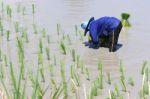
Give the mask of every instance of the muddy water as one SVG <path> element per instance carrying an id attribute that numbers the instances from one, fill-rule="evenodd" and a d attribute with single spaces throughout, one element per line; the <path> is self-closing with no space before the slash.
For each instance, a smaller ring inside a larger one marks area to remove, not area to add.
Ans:
<path id="1" fill-rule="evenodd" d="M 96 0 L 52 0 L 54 1 L 48 0 L 37 0 L 35 1 L 36 7 L 36 13 L 32 22 L 34 22 L 47 29 L 49 34 L 55 35 L 56 33 L 56 25 L 57 23 L 61 24 L 62 31 L 70 34 L 74 34 L 74 26 L 75 24 L 79 26 L 82 21 L 87 20 L 92 16 L 96 18 L 98 18 L 104 16 L 114 16 L 120 18 L 120 14 L 123 12 L 127 12 L 131 14 L 131 18 L 128 20 L 131 22 L 132 26 L 131 28 L 125 29 L 122 30 L 120 35 L 119 42 L 122 46 L 123 47 L 119 48 L 117 52 L 113 53 L 109 53 L 107 48 L 102 48 L 95 50 L 84 46 L 81 42 L 77 42 L 73 45 L 78 51 L 81 54 L 82 58 L 87 66 L 89 67 L 92 72 L 92 77 L 96 77 L 96 73 L 98 61 L 102 61 L 106 73 L 108 71 L 112 73 L 113 80 L 119 78 L 118 72 L 119 70 L 119 61 L 122 59 L 126 70 L 126 74 L 127 76 L 132 75 L 134 79 L 135 77 L 136 83 L 135 81 L 136 85 L 132 90 L 131 95 L 132 99 L 136 99 L 137 93 L 138 90 L 141 82 L 140 76 L 140 72 L 139 72 L 142 64 L 144 60 L 148 60 L 149 62 L 150 56 L 150 43 L 149 39 L 150 35 L 150 30 L 149 25 L 150 27 L 150 21 L 148 18 L 149 15 L 148 10 L 150 7 L 149 5 L 150 1 L 148 0 L 143 1 L 139 0 L 135 0 L 133 1 L 129 0 L 123 1 L 118 1 L 102 0 L 104 1 Z M 23 4 L 27 6 L 30 5 L 31 0 L 27 0 L 26 2 L 21 0 L 5 0 L 5 2 L 14 6 L 15 7 L 16 6 L 18 2 L 24 2 Z M 23 24 L 31 24 L 31 19 L 29 18 L 31 13 L 27 13 L 28 17 L 23 20 L 22 21 Z M 33 39 L 33 42 L 28 45 L 29 46 L 33 46 L 35 41 L 34 42 L 35 37 L 31 34 L 29 39 Z M 37 46 L 35 46 L 30 49 L 35 53 L 36 53 Z M 56 37 L 52 37 L 55 41 Z M 31 8 L 28 9 L 31 10 Z M 31 17 L 33 17 L 32 14 Z M 36 56 L 33 57 L 36 58 Z M 12 38 L 13 40 L 13 35 Z M 33 58 L 32 56 L 31 59 Z"/>

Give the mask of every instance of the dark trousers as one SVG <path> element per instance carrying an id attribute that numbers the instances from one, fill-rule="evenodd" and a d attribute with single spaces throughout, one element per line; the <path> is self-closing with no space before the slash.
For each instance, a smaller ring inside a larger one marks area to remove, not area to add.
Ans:
<path id="1" fill-rule="evenodd" d="M 100 37 L 100 45 L 103 47 L 108 47 L 109 48 L 109 52 L 115 52 L 116 50 L 116 46 L 118 42 L 119 35 L 122 28 L 122 24 L 121 21 L 117 28 L 113 31 L 112 32 L 109 36 L 104 36 Z"/>

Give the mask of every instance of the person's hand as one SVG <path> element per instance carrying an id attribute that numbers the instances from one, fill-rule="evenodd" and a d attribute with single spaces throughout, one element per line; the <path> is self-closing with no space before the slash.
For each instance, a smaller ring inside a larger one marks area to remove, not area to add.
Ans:
<path id="1" fill-rule="evenodd" d="M 90 43 L 89 48 L 91 48 L 98 49 L 100 45 L 98 44 L 100 43 Z"/>

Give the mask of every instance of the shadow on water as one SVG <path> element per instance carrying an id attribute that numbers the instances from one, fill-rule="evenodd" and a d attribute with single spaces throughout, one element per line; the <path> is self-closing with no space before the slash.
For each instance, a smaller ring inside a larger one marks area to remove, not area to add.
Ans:
<path id="1" fill-rule="evenodd" d="M 88 42 L 84 42 L 83 44 L 87 47 L 94 49 L 98 49 L 103 47 L 104 48 L 109 48 L 108 45 L 98 45 L 94 46 L 94 45 Z M 120 48 L 124 45 L 119 43 L 116 45 L 116 49 L 115 52 L 120 49 Z"/>

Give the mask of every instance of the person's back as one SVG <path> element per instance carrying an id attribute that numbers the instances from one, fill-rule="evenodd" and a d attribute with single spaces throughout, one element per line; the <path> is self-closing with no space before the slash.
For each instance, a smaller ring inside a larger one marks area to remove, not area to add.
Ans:
<path id="1" fill-rule="evenodd" d="M 112 17 L 104 17 L 100 18 L 91 22 L 90 25 L 90 29 L 88 30 L 94 34 L 93 36 L 96 35 L 101 36 L 105 35 L 106 36 L 110 34 L 111 32 L 117 28 L 120 22 L 120 20 L 116 18 Z M 96 32 L 96 34 L 93 33 Z"/>

